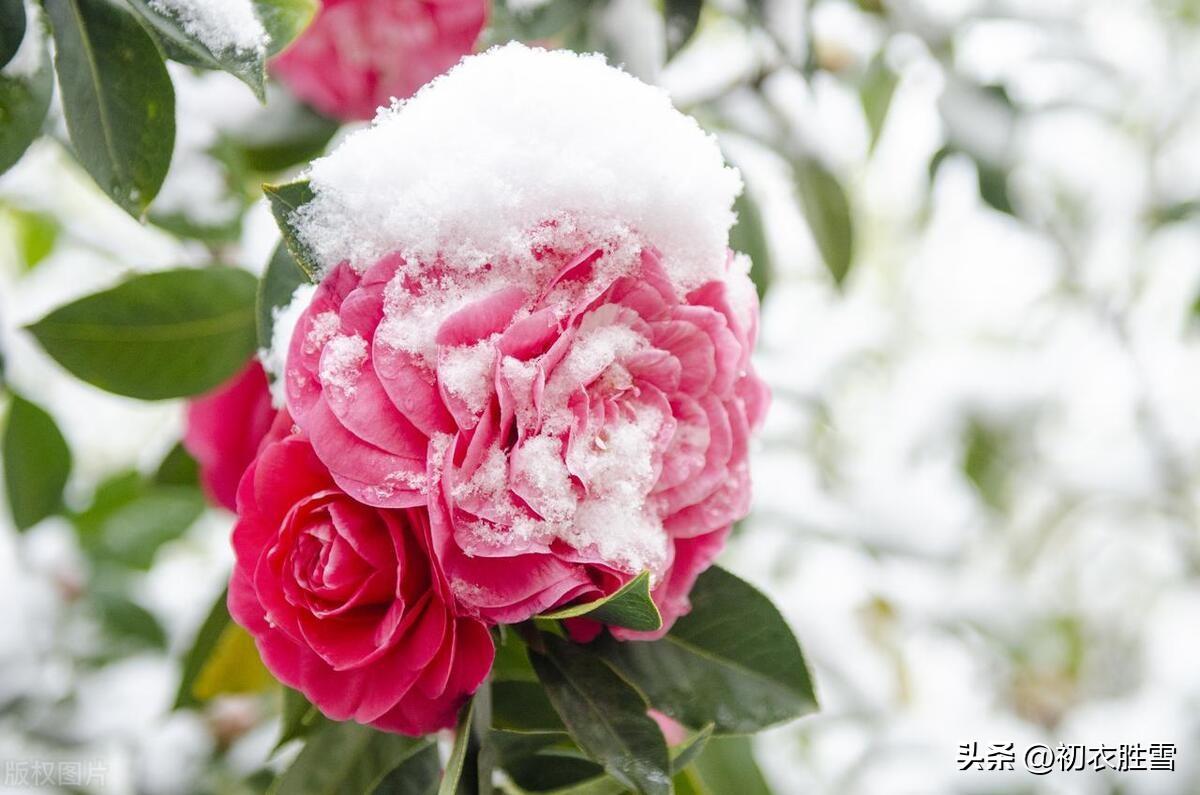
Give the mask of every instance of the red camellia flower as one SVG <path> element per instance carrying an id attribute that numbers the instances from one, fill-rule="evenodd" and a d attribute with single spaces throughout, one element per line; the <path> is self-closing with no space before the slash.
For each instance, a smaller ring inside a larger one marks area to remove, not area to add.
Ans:
<path id="1" fill-rule="evenodd" d="M 428 81 L 448 69 L 473 48 L 486 19 L 486 0 L 326 0 L 309 28 L 272 62 L 272 71 L 292 92 L 324 113 L 343 120 L 371 119 L 378 107 L 388 105 L 392 97 L 407 98 Z"/>
<path id="2" fill-rule="evenodd" d="M 769 393 L 750 365 L 758 309 L 744 272 L 730 272 L 680 295 L 651 248 L 613 265 L 602 248 L 588 248 L 571 255 L 537 251 L 538 293 L 516 285 L 462 291 L 451 269 L 425 268 L 418 280 L 401 257 L 387 257 L 361 275 L 343 264 L 326 276 L 293 334 L 286 377 L 289 407 L 339 485 L 367 504 L 395 507 L 428 503 L 434 549 L 458 602 L 489 622 L 515 623 L 555 606 L 609 594 L 642 571 L 649 571 L 665 628 L 689 609 L 688 594 L 699 573 L 712 563 L 730 528 L 749 509 L 748 437 L 764 416 Z M 443 297 L 454 308 L 437 322 L 434 351 L 418 355 L 404 349 L 413 319 Z"/>
<path id="3" fill-rule="evenodd" d="M 239 374 L 206 395 L 189 401 L 186 411 L 186 427 L 183 444 L 199 464 L 202 485 L 212 501 L 232 511 L 236 509 L 236 493 L 241 476 L 254 457 L 276 414 L 271 399 L 265 374 L 258 360 L 252 360 Z"/>
<path id="4" fill-rule="evenodd" d="M 457 615 L 451 590 L 431 553 L 430 525 L 425 509 L 376 509 L 354 501 L 338 489 L 302 434 L 289 431 L 292 420 L 284 412 L 242 482 L 238 493 L 239 519 L 232 536 L 237 562 L 230 584 L 229 606 L 232 617 L 253 635 L 265 664 L 282 682 L 303 692 L 323 713 L 336 720 L 353 720 L 390 731 L 419 735 L 453 725 L 458 710 L 490 670 L 494 652 L 489 631 L 479 619 Z"/>

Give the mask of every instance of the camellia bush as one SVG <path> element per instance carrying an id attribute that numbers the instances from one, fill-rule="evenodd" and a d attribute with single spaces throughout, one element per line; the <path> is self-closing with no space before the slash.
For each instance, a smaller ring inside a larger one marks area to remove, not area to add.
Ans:
<path id="1" fill-rule="evenodd" d="M 183 659 L 176 709 L 191 709 L 220 693 L 277 691 L 282 761 L 264 769 L 256 784 L 280 793 L 706 792 L 753 769 L 737 738 L 815 710 L 813 687 L 798 643 L 770 600 L 713 562 L 751 502 L 747 447 L 769 408 L 770 393 L 751 363 L 759 312 L 751 260 L 729 236 L 739 213 L 755 222 L 716 140 L 657 90 L 595 56 L 511 43 L 475 54 L 489 9 L 473 1 L 246 0 L 0 1 L 0 169 L 11 167 L 38 136 L 58 137 L 107 196 L 127 213 L 207 247 L 209 264 L 138 275 L 54 309 L 27 328 L 45 352 L 78 379 L 115 394 L 148 401 L 188 398 L 186 435 L 155 472 L 125 474 L 101 485 L 86 507 L 66 504 L 71 452 L 53 421 L 31 398 L 12 393 L 3 442 L 6 488 L 16 527 L 23 530 L 54 514 L 68 515 L 112 584 L 105 614 L 137 645 L 161 645 L 161 628 L 121 587 L 121 571 L 148 567 L 157 546 L 192 523 L 207 502 L 234 512 L 232 573 Z M 164 212 L 155 200 L 186 141 L 177 134 L 173 82 L 214 69 L 235 75 L 263 105 L 252 123 L 221 135 L 203 154 L 220 165 L 232 221 L 190 208 Z M 283 237 L 259 278 L 221 262 L 221 251 L 260 192 L 265 194 Z M 539 24 L 581 51 L 589 46 L 557 3 L 537 19 L 493 8 L 492 35 L 541 40 Z M 668 3 L 669 46 L 676 49 L 696 25 L 700 5 Z M 372 119 L 330 145 L 341 121 Z"/>

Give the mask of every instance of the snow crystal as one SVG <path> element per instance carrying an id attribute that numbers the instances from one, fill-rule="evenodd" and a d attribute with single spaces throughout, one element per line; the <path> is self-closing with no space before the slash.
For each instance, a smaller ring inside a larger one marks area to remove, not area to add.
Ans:
<path id="1" fill-rule="evenodd" d="M 492 393 L 492 375 L 497 355 L 496 342 L 489 338 L 469 346 L 458 346 L 444 351 L 438 367 L 438 381 L 451 394 L 461 399 L 472 413 L 479 415 Z"/>
<path id="2" fill-rule="evenodd" d="M 150 5 L 155 11 L 177 20 L 186 33 L 198 40 L 214 55 L 230 52 L 246 52 L 264 56 L 268 42 L 268 36 L 250 0 L 150 0 Z"/>
<path id="3" fill-rule="evenodd" d="M 355 393 L 355 384 L 367 357 L 367 345 L 364 337 L 356 335 L 336 335 L 325 344 L 321 357 L 319 375 L 321 383 L 326 387 L 341 390 L 348 398 Z"/>
<path id="4" fill-rule="evenodd" d="M 341 322 L 338 314 L 333 311 L 325 311 L 312 318 L 310 330 L 304 341 L 303 352 L 307 354 L 312 354 L 318 351 L 339 332 Z"/>
<path id="5" fill-rule="evenodd" d="M 297 286 L 289 303 L 272 309 L 273 322 L 271 344 L 268 349 L 259 349 L 258 356 L 265 370 L 270 376 L 273 406 L 281 409 L 285 404 L 285 387 L 284 376 L 290 343 L 295 327 L 304 311 L 307 309 L 316 290 L 316 285 L 306 283 Z"/>
<path id="6" fill-rule="evenodd" d="M 393 251 L 409 259 L 474 272 L 528 264 L 531 248 L 569 235 L 608 247 L 654 245 L 662 254 L 666 271 L 681 290 L 722 275 L 733 203 L 741 184 L 737 171 L 725 165 L 716 142 L 691 119 L 675 110 L 664 92 L 606 64 L 602 56 L 533 49 L 514 43 L 471 57 L 408 100 L 381 112 L 371 127 L 349 136 L 332 154 L 313 163 L 309 176 L 316 197 L 294 217 L 302 234 L 326 269 L 346 259 L 360 271 Z"/>

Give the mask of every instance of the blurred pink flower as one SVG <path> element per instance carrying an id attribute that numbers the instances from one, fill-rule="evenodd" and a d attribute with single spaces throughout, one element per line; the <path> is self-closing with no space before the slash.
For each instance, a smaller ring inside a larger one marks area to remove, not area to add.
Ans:
<path id="1" fill-rule="evenodd" d="M 326 0 L 307 30 L 271 62 L 271 70 L 293 93 L 325 114 L 345 121 L 372 119 L 378 107 L 388 105 L 392 97 L 406 98 L 471 52 L 487 17 L 486 0 Z"/>
<path id="2" fill-rule="evenodd" d="M 186 411 L 186 427 L 183 444 L 199 464 L 202 485 L 211 500 L 232 511 L 236 509 L 237 486 L 242 474 L 253 459 L 275 416 L 265 374 L 256 358 L 233 378 L 207 394 L 189 401 Z"/>

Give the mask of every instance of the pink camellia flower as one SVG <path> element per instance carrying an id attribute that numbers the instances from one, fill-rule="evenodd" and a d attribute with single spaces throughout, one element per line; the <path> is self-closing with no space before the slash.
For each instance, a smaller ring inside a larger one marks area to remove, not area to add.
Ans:
<path id="1" fill-rule="evenodd" d="M 289 432 L 292 420 L 283 411 L 260 453 L 243 478 L 238 493 L 239 519 L 232 538 L 237 560 L 229 591 L 229 610 L 234 619 L 254 636 L 264 663 L 282 682 L 303 692 L 323 713 L 336 720 L 353 720 L 389 731 L 420 735 L 452 725 L 458 710 L 490 670 L 494 651 L 489 631 L 479 619 L 458 615 L 447 583 L 431 553 L 430 525 L 425 509 L 375 509 L 354 501 L 337 488 L 301 433 Z"/>
<path id="2" fill-rule="evenodd" d="M 236 493 L 241 476 L 254 457 L 261 441 L 269 430 L 276 413 L 272 403 L 265 374 L 256 358 L 233 378 L 207 394 L 188 402 L 186 413 L 186 428 L 183 445 L 199 463 L 201 483 L 212 502 L 236 511 Z"/>
<path id="3" fill-rule="evenodd" d="M 609 594 L 644 570 L 652 573 L 653 595 L 667 626 L 689 609 L 688 594 L 698 574 L 712 563 L 732 525 L 749 510 L 748 436 L 763 418 L 770 396 L 749 361 L 757 324 L 757 306 L 744 272 L 732 272 L 680 294 L 651 248 L 623 258 L 592 246 L 570 256 L 539 250 L 523 272 L 536 271 L 522 286 L 502 278 L 463 287 L 458 273 L 442 266 L 412 266 L 393 254 L 361 274 L 342 264 L 326 276 L 292 336 L 286 377 L 289 407 L 338 484 L 358 499 L 381 507 L 428 503 L 434 548 L 459 603 L 489 622 L 515 623 L 553 607 Z M 433 350 L 419 350 L 410 338 L 431 317 Z"/>
<path id="4" fill-rule="evenodd" d="M 328 115 L 344 120 L 371 119 L 379 107 L 388 105 L 392 97 L 407 98 L 428 81 L 448 69 L 473 48 L 486 19 L 486 0 L 325 0 L 315 19 L 303 34 L 271 62 L 272 72 L 302 99 Z"/>

